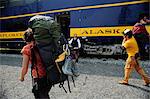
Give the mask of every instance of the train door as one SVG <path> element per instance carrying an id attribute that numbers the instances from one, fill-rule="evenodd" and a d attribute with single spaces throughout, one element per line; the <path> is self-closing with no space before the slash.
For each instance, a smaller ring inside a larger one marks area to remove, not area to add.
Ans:
<path id="1" fill-rule="evenodd" d="M 68 38 L 70 37 L 70 31 L 69 27 L 70 23 L 70 13 L 68 12 L 61 12 L 63 13 L 59 13 L 55 15 L 55 19 L 56 18 L 58 23 L 59 23 L 61 27 L 61 31 L 67 39 Z"/>

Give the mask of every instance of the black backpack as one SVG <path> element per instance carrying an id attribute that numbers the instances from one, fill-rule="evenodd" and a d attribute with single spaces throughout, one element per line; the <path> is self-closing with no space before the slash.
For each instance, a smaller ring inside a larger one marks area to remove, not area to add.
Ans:
<path id="1" fill-rule="evenodd" d="M 66 81 L 67 79 L 68 84 L 69 92 L 71 92 L 70 87 L 69 79 L 68 77 L 69 75 L 63 73 L 62 68 L 63 64 L 64 65 L 65 59 L 64 61 L 57 63 L 55 62 L 53 66 L 50 66 L 46 68 L 45 67 L 46 71 L 47 84 L 55 86 L 53 85 L 58 84 L 59 84 L 59 87 L 64 89 L 65 92 L 67 93 L 67 92 L 63 85 L 64 85 L 64 81 Z M 31 77 L 32 75 L 32 69 L 34 68 L 34 64 L 37 62 L 36 59 L 37 56 L 34 54 L 38 53 L 40 57 L 40 55 L 39 50 L 37 46 L 36 45 L 32 47 L 31 50 L 32 63 L 31 68 Z M 38 70 L 36 66 L 35 68 L 37 72 L 38 77 L 39 77 Z M 72 78 L 74 84 L 74 80 L 72 76 Z M 74 85 L 75 87 L 75 84 Z"/>

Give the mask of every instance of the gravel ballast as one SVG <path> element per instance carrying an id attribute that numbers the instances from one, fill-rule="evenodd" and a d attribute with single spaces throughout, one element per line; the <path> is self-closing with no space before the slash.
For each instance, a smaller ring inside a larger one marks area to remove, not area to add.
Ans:
<path id="1" fill-rule="evenodd" d="M 124 74 L 124 65 L 125 61 L 120 59 L 119 60 L 109 59 L 86 58 L 80 58 L 78 63 L 77 65 L 79 66 L 80 76 L 76 78 L 75 77 L 75 81 L 76 87 L 74 87 L 72 81 L 70 81 L 71 91 L 73 92 L 69 93 L 65 93 L 65 91 L 57 85 L 53 87 L 52 88 L 49 94 L 51 99 L 150 99 L 150 87 L 143 86 L 144 83 L 140 76 L 134 70 L 129 81 L 130 86 L 122 85 L 118 84 L 118 81 L 122 79 Z M 32 88 L 31 79 L 30 69 L 29 69 L 24 82 L 20 82 L 18 79 L 20 74 L 21 68 L 21 62 L 22 60 L 21 55 L 0 54 L 0 99 L 34 99 L 33 95 L 31 91 Z M 141 61 L 141 64 L 147 74 L 150 76 L 150 65 L 148 60 L 146 61 Z M 64 86 L 67 91 L 68 91 L 68 86 L 66 81 Z"/>

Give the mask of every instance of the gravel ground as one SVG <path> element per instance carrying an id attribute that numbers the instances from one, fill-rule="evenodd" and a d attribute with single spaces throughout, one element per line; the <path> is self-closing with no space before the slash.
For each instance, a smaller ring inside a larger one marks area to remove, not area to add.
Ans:
<path id="1" fill-rule="evenodd" d="M 75 77 L 75 81 L 76 87 L 74 87 L 72 82 L 70 82 L 71 88 L 72 93 L 65 93 L 64 90 L 57 85 L 53 87 L 52 88 L 49 94 L 51 99 L 150 99 L 150 87 L 143 86 L 143 81 L 142 81 L 140 76 L 134 71 L 133 72 L 130 81 L 129 80 L 130 85 L 128 86 L 118 84 L 118 81 L 122 79 L 123 75 L 123 70 L 125 61 L 123 60 L 106 59 L 88 58 L 80 58 L 78 64 L 80 72 L 80 76 L 76 78 Z M 34 99 L 34 98 L 31 92 L 32 87 L 31 83 L 30 70 L 30 68 L 28 73 L 24 82 L 19 82 L 18 79 L 21 68 L 21 60 L 22 60 L 20 55 L 0 54 L 0 99 Z M 150 76 L 150 66 L 149 61 L 141 61 L 141 66 L 145 69 L 146 73 Z M 65 83 L 65 87 L 67 91 L 68 90 L 67 83 Z"/>

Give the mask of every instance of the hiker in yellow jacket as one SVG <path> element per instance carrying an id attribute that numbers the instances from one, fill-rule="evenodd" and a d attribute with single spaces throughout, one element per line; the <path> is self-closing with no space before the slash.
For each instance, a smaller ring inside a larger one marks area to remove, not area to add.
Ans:
<path id="1" fill-rule="evenodd" d="M 135 69 L 142 77 L 144 81 L 146 86 L 148 86 L 150 84 L 150 80 L 147 76 L 142 68 L 139 64 L 138 61 L 138 56 L 137 56 L 139 52 L 139 49 L 137 43 L 135 39 L 132 35 L 132 31 L 128 29 L 127 29 L 122 33 L 124 34 L 124 38 L 122 44 L 122 46 L 126 49 L 128 56 L 128 58 L 127 58 L 124 70 L 125 76 L 124 74 L 124 79 L 121 81 L 119 81 L 120 84 L 124 84 L 127 85 L 128 83 L 129 77 L 133 69 L 135 68 Z"/>

